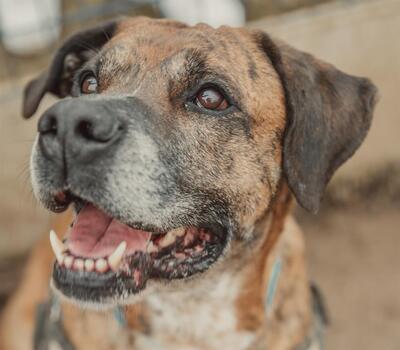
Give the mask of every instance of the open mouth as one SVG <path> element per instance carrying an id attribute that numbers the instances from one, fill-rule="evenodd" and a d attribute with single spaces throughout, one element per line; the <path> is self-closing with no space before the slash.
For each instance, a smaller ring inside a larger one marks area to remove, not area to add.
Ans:
<path id="1" fill-rule="evenodd" d="M 221 229 L 207 225 L 200 227 L 191 226 L 175 228 L 165 232 L 153 232 L 131 227 L 117 220 L 90 203 L 85 203 L 79 211 L 66 235 L 65 240 L 61 241 L 53 231 L 50 234 L 51 245 L 56 256 L 56 261 L 53 273 L 54 286 L 66 296 L 83 301 L 103 302 L 109 299 L 124 299 L 144 289 L 148 279 L 175 279 L 184 278 L 205 270 L 220 256 L 226 243 L 225 234 Z"/>

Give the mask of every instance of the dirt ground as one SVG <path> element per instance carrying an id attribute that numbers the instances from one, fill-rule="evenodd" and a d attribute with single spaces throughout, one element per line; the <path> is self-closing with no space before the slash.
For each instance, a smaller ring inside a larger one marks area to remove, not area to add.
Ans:
<path id="1" fill-rule="evenodd" d="M 398 350 L 400 346 L 400 281 L 399 277 L 400 255 L 400 208 L 395 205 L 373 209 L 349 208 L 329 209 L 315 217 L 302 212 L 300 221 L 306 235 L 310 276 L 320 287 L 325 296 L 327 308 L 330 315 L 330 325 L 327 335 L 327 350 L 343 349 L 362 350 Z"/>

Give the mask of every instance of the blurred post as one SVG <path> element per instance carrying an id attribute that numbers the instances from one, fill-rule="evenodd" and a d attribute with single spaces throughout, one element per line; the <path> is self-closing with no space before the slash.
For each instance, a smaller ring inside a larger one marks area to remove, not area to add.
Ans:
<path id="1" fill-rule="evenodd" d="M 245 24 L 246 17 L 243 3 L 239 0 L 162 0 L 157 3 L 164 16 L 170 18 L 194 25 L 198 23 L 206 23 L 214 27 L 217 27 L 222 25 L 241 26 Z"/>
<path id="2" fill-rule="evenodd" d="M 6 50 L 13 54 L 20 55 L 25 55 L 35 53 L 48 47 L 59 39 L 61 28 L 60 24 L 61 12 L 61 7 L 60 0 L 0 0 L 0 29 L 2 36 L 2 41 Z"/>

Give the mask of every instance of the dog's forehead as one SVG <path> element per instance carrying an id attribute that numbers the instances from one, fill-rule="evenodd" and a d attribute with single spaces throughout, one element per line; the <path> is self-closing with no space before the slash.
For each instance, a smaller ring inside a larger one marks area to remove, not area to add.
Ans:
<path id="1" fill-rule="evenodd" d="M 196 57 L 201 57 L 209 69 L 221 70 L 229 75 L 242 76 L 251 80 L 255 80 L 258 74 L 263 72 L 269 65 L 264 54 L 259 50 L 254 37 L 246 28 L 233 28 L 225 26 L 216 29 L 204 24 L 200 24 L 191 27 L 178 22 L 161 20 L 141 20 L 130 20 L 120 23 L 115 35 L 103 49 L 101 59 L 104 65 L 111 67 L 122 66 L 126 68 L 136 66 L 151 68 L 163 66 L 173 73 L 183 73 L 187 67 L 187 62 Z"/>

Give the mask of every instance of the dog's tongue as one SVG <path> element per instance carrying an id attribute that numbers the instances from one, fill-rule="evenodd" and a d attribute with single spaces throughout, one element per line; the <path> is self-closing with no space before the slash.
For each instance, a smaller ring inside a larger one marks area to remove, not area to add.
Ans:
<path id="1" fill-rule="evenodd" d="M 139 251 L 145 251 L 147 242 L 150 239 L 151 233 L 144 231 L 133 229 L 111 217 L 91 204 L 87 204 L 80 212 L 77 217 L 72 228 L 69 233 L 68 242 L 68 248 L 73 255 L 88 258 L 96 258 L 109 256 L 118 246 L 124 240 L 127 244 L 125 255 L 129 255 Z"/>

